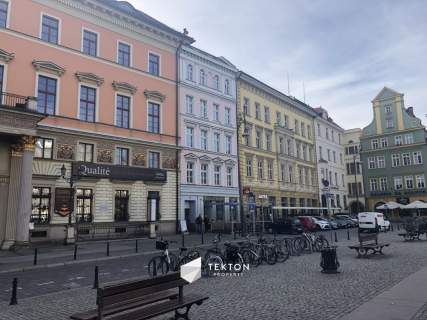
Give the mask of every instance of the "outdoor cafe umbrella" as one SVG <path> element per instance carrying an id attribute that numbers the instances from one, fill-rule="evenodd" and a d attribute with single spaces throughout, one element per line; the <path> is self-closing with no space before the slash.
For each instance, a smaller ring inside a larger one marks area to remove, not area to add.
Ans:
<path id="1" fill-rule="evenodd" d="M 427 203 L 417 200 L 409 204 L 404 206 L 403 208 L 406 209 L 416 209 L 417 215 L 418 217 L 419 215 L 419 209 L 427 209 Z"/>
<path id="2" fill-rule="evenodd" d="M 376 209 L 383 210 L 392 210 L 400 208 L 405 208 L 405 206 L 393 201 L 391 201 L 376 207 Z"/>

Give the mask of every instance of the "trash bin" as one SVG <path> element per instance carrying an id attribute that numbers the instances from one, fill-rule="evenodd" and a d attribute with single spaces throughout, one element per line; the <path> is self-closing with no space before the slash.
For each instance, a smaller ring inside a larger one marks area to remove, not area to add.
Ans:
<path id="1" fill-rule="evenodd" d="M 321 250 L 321 259 L 320 266 L 321 266 L 323 270 L 321 271 L 324 273 L 339 273 L 338 269 L 340 265 L 338 261 L 336 249 L 338 247 L 334 246 L 330 246 L 322 249 Z"/>

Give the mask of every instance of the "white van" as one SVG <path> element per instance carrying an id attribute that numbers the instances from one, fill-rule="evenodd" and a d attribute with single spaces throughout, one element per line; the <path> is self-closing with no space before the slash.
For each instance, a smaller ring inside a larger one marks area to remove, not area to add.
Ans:
<path id="1" fill-rule="evenodd" d="M 382 213 L 374 212 L 363 212 L 358 214 L 359 228 L 360 229 L 373 229 L 377 228 L 382 231 L 386 231 L 390 230 L 390 223 L 385 217 Z"/>

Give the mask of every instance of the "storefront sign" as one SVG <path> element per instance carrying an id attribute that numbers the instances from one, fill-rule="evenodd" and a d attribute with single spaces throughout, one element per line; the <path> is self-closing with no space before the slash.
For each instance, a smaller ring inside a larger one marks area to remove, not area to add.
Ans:
<path id="1" fill-rule="evenodd" d="M 63 217 L 65 217 L 69 215 L 72 211 L 73 197 L 73 189 L 69 188 L 56 188 L 55 191 L 55 208 L 54 206 L 55 213 Z"/>
<path id="2" fill-rule="evenodd" d="M 72 165 L 72 171 L 74 176 L 82 177 L 101 178 L 106 178 L 122 180 L 130 180 L 135 181 L 139 180 L 143 181 L 147 181 L 166 182 L 167 178 L 166 171 L 160 169 L 142 168 L 127 166 L 106 165 L 93 163 L 79 162 L 74 162 Z"/>

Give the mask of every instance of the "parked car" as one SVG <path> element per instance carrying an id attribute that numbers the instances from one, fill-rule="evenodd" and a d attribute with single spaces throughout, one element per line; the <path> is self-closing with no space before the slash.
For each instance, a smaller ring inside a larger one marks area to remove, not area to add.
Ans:
<path id="1" fill-rule="evenodd" d="M 338 223 L 335 219 L 331 218 L 321 218 L 323 219 L 327 221 L 328 221 L 329 225 L 330 223 L 331 229 L 333 229 L 335 230 L 339 228 L 339 224 Z"/>
<path id="2" fill-rule="evenodd" d="M 316 230 L 316 225 L 312 217 L 308 216 L 299 216 L 298 218 L 302 225 L 303 225 L 304 229 L 309 230 L 307 231 L 312 231 Z"/>
<path id="3" fill-rule="evenodd" d="M 363 212 L 358 214 L 359 222 L 359 229 L 363 231 L 364 230 L 372 230 L 370 231 L 377 230 L 386 231 L 390 230 L 390 223 L 385 217 L 382 213 L 374 212 Z"/>
<path id="4" fill-rule="evenodd" d="M 303 232 L 304 228 L 299 219 L 297 218 L 290 218 L 286 219 L 282 219 L 274 221 L 272 225 L 273 231 L 277 233 L 294 234 L 300 234 Z"/>
<path id="5" fill-rule="evenodd" d="M 358 224 L 358 217 L 354 216 L 352 216 L 345 214 L 337 214 L 334 216 L 338 216 L 346 218 L 351 220 L 357 224 Z"/>
<path id="6" fill-rule="evenodd" d="M 341 223 L 341 228 L 350 228 L 355 227 L 355 225 L 354 221 L 349 218 L 348 216 L 340 215 L 335 215 L 335 219 Z"/>
<path id="7" fill-rule="evenodd" d="M 316 225 L 316 229 L 319 230 L 330 230 L 331 228 L 329 222 L 320 217 L 312 217 Z"/>

